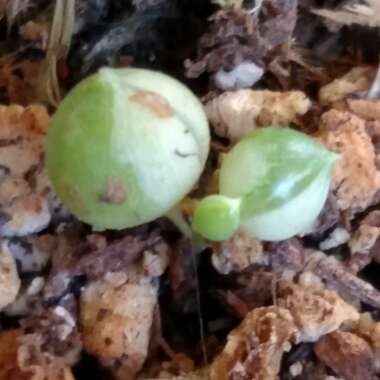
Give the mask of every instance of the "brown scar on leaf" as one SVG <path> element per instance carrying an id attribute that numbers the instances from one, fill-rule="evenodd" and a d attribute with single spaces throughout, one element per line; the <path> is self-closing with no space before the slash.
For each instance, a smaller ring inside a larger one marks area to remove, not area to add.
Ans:
<path id="1" fill-rule="evenodd" d="M 162 119 L 169 118 L 173 116 L 173 111 L 169 103 L 160 95 L 154 92 L 148 91 L 140 91 L 129 97 L 129 100 L 138 103 L 152 112 L 158 117 Z"/>
<path id="2" fill-rule="evenodd" d="M 125 202 L 126 200 L 126 191 L 125 186 L 120 179 L 114 178 L 110 178 L 107 182 L 106 187 L 104 191 L 100 196 L 100 201 L 105 203 L 114 204 L 121 204 Z"/>

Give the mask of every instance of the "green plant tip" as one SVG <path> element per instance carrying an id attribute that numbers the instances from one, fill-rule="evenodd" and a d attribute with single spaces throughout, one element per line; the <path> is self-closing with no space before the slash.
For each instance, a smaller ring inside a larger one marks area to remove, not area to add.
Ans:
<path id="1" fill-rule="evenodd" d="M 201 200 L 198 204 L 194 212 L 192 226 L 193 230 L 202 236 L 210 240 L 221 241 L 230 238 L 239 227 L 240 221 L 240 200 L 228 198 L 228 197 L 220 195 L 211 195 Z"/>
<path id="2" fill-rule="evenodd" d="M 209 150 L 209 132 L 208 123 L 202 106 L 195 95 L 178 81 L 161 73 L 140 69 L 103 69 L 79 83 L 65 98 L 52 118 L 47 139 L 47 167 L 54 189 L 67 208 L 81 220 L 90 224 L 96 229 L 119 229 L 135 226 L 165 215 L 188 193 L 197 181 L 203 169 Z"/>

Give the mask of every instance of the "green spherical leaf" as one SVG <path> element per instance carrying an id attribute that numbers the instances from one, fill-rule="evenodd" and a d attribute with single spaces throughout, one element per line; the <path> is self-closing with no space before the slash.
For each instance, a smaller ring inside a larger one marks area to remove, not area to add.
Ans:
<path id="1" fill-rule="evenodd" d="M 98 73 L 85 79 L 66 96 L 52 119 L 47 140 L 47 160 L 48 172 L 57 193 L 68 209 L 80 219 L 99 229 L 132 227 L 152 220 L 165 214 L 189 192 L 198 179 L 203 169 L 209 149 L 209 133 L 208 124 L 201 104 L 187 88 L 177 81 L 163 74 L 141 69 L 103 69 Z"/>
<path id="2" fill-rule="evenodd" d="M 269 127 L 257 129 L 239 142 L 227 155 L 223 162 L 220 174 L 220 192 L 228 197 L 241 197 L 241 222 L 243 227 L 254 236 L 263 240 L 280 240 L 288 238 L 309 228 L 321 210 L 326 199 L 331 177 L 331 170 L 337 155 L 330 152 L 310 137 L 293 129 Z"/>
<path id="3" fill-rule="evenodd" d="M 207 239 L 219 241 L 228 239 L 239 228 L 240 220 L 240 201 L 238 200 L 219 195 L 211 195 L 201 200 L 198 204 L 194 212 L 192 226 L 195 231 Z"/>

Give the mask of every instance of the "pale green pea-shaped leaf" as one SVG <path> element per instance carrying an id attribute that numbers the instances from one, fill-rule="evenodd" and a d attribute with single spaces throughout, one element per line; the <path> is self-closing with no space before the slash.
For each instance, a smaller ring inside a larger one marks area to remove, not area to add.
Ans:
<path id="1" fill-rule="evenodd" d="M 239 142 L 225 157 L 220 172 L 220 193 L 225 197 L 240 201 L 240 227 L 258 239 L 273 241 L 287 239 L 309 228 L 320 212 L 325 202 L 330 184 L 332 168 L 337 156 L 326 149 L 310 137 L 304 134 L 288 128 L 267 127 L 255 130 Z M 196 230 L 203 235 L 212 239 L 208 233 L 210 226 Z M 218 228 L 218 223 L 210 215 L 209 222 L 214 228 Z M 202 226 L 208 226 L 204 210 Z M 230 231 L 237 230 L 235 225 Z M 229 229 L 224 225 L 224 231 Z"/>
<path id="2" fill-rule="evenodd" d="M 202 106 L 196 97 L 181 83 L 161 73 L 140 69 L 103 69 L 78 84 L 65 98 L 52 118 L 47 140 L 47 168 L 55 190 L 68 209 L 81 220 L 99 229 L 111 228 L 118 229 L 135 226 L 150 221 L 167 213 L 190 191 L 202 172 L 209 151 L 209 128 Z"/>

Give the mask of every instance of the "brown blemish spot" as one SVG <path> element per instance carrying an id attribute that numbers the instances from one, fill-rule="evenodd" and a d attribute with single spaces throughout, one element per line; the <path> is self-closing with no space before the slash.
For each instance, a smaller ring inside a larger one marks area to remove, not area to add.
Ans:
<path id="1" fill-rule="evenodd" d="M 126 198 L 126 190 L 124 185 L 120 179 L 114 178 L 110 178 L 107 183 L 106 188 L 100 197 L 100 201 L 105 203 L 116 204 L 121 204 L 125 202 Z"/>
<path id="2" fill-rule="evenodd" d="M 108 337 L 107 336 L 104 340 L 104 342 L 106 346 L 110 346 L 113 342 L 111 341 L 113 340 Z"/>
<path id="3" fill-rule="evenodd" d="M 136 102 L 148 109 L 152 112 L 158 117 L 163 119 L 173 117 L 173 111 L 169 103 L 162 96 L 157 93 L 149 91 L 140 91 L 129 97 L 129 100 Z"/>
<path id="4" fill-rule="evenodd" d="M 102 308 L 98 311 L 96 318 L 97 321 L 99 322 L 103 320 L 108 316 L 109 316 L 110 312 L 109 310 Z"/>

